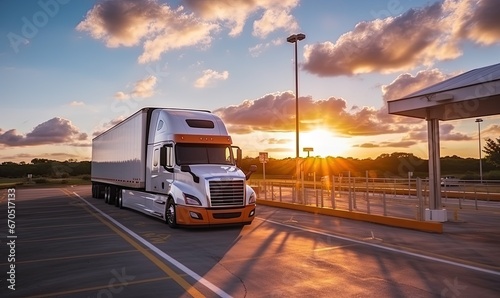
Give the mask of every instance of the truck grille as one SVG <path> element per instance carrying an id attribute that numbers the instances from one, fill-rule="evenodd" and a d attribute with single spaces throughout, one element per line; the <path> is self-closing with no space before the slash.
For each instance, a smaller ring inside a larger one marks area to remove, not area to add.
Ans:
<path id="1" fill-rule="evenodd" d="M 231 181 L 209 181 L 210 192 L 211 202 L 211 206 L 215 207 L 224 206 L 244 206 L 244 181 L 240 180 L 233 180 Z"/>

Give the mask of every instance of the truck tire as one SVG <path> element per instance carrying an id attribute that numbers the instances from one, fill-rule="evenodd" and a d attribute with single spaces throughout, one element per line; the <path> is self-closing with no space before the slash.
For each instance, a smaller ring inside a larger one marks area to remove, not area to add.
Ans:
<path id="1" fill-rule="evenodd" d="M 104 201 L 107 205 L 109 201 L 109 186 L 104 186 Z"/>
<path id="2" fill-rule="evenodd" d="M 170 228 L 177 228 L 178 226 L 176 220 L 176 207 L 173 199 L 171 198 L 169 198 L 166 205 L 165 215 L 166 219 L 166 223 L 168 224 Z"/>
<path id="3" fill-rule="evenodd" d="M 116 195 L 117 187 L 115 186 L 109 186 L 108 204 L 113 205 L 115 205 L 116 199 Z"/>
<path id="4" fill-rule="evenodd" d="M 116 191 L 115 202 L 115 206 L 120 208 L 121 210 L 122 208 L 122 190 L 119 188 L 117 188 Z"/>

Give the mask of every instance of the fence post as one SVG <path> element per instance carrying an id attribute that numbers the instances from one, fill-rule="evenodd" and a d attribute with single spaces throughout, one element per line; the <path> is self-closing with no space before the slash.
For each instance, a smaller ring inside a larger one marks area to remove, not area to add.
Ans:
<path id="1" fill-rule="evenodd" d="M 316 172 L 313 172 L 313 187 L 316 203 L 316 207 L 320 206 L 319 205 L 317 193 L 316 184 Z"/>
<path id="2" fill-rule="evenodd" d="M 418 201 L 417 208 L 416 220 L 421 221 L 422 221 L 423 218 L 422 213 L 423 209 L 422 202 L 422 195 L 421 182 L 421 178 L 417 177 L 416 180 L 416 192 Z"/>
<path id="3" fill-rule="evenodd" d="M 349 211 L 352 211 L 353 209 L 353 200 L 352 191 L 351 180 L 350 171 L 348 171 L 348 189 L 349 207 Z"/>
<path id="4" fill-rule="evenodd" d="M 477 194 L 476 185 L 474 185 L 475 202 L 475 210 L 478 210 L 478 201 Z"/>
<path id="5" fill-rule="evenodd" d="M 279 201 L 282 202 L 282 183 L 280 183 L 279 188 Z"/>
<path id="6" fill-rule="evenodd" d="M 383 215 L 386 216 L 387 216 L 386 200 L 386 195 L 385 190 L 384 188 L 383 195 Z"/>
<path id="7" fill-rule="evenodd" d="M 335 194 L 335 175 L 332 175 L 332 182 L 331 199 L 332 209 L 336 209 Z"/>
<path id="8" fill-rule="evenodd" d="M 266 186 L 267 183 L 264 179 L 263 185 L 264 183 L 264 197 L 266 201 L 267 199 L 267 184 Z"/>
<path id="9" fill-rule="evenodd" d="M 271 181 L 271 201 L 274 201 L 274 182 Z"/>
<path id="10" fill-rule="evenodd" d="M 366 199 L 367 209 L 367 213 L 370 214 L 370 207 L 369 194 L 368 189 L 369 191 L 368 178 L 368 171 L 366 170 L 365 174 L 366 178 L 365 176 L 366 182 L 366 193 L 365 191 Z"/>

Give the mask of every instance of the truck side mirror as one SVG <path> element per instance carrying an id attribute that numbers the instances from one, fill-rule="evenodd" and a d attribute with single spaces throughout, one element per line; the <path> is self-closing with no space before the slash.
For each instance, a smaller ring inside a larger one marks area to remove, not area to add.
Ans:
<path id="1" fill-rule="evenodd" d="M 233 156 L 234 154 L 234 149 L 236 149 L 236 153 L 235 162 L 237 167 L 241 168 L 242 154 L 242 149 L 237 146 L 231 146 L 231 147 L 233 150 Z"/>
<path id="2" fill-rule="evenodd" d="M 247 181 L 253 173 L 256 172 L 257 168 L 257 166 L 255 165 L 251 165 L 249 171 L 245 176 L 246 178 Z"/>
<path id="3" fill-rule="evenodd" d="M 242 149 L 238 147 L 237 149 L 237 153 L 236 164 L 239 165 L 241 164 L 242 158 Z"/>

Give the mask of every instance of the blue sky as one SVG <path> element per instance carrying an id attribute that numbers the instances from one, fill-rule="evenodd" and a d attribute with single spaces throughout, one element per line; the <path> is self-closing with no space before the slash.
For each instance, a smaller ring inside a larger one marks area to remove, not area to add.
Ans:
<path id="1" fill-rule="evenodd" d="M 184 0 L 172 1 L 81 1 L 55 0 L 21 1 L 8 0 L 0 2 L 0 161 L 29 161 L 34 158 L 89 160 L 91 155 L 91 140 L 94 135 L 145 106 L 193 108 L 210 110 L 221 116 L 226 123 L 235 143 L 243 148 L 245 155 L 257 156 L 259 151 L 268 151 L 271 158 L 295 157 L 295 105 L 294 47 L 285 40 L 291 34 L 303 32 L 307 38 L 298 43 L 300 113 L 301 129 L 300 147 L 314 147 L 314 155 L 374 158 L 384 153 L 409 152 L 427 159 L 426 121 L 388 115 L 384 103 L 468 70 L 498 63 L 500 44 L 500 3 L 495 0 L 437 1 L 401 0 L 377 1 L 301 1 L 297 0 L 207 1 Z M 441 154 L 478 158 L 478 128 L 473 118 L 456 121 L 441 122 Z M 484 117 L 481 126 L 481 138 L 500 136 L 499 116 Z"/>

